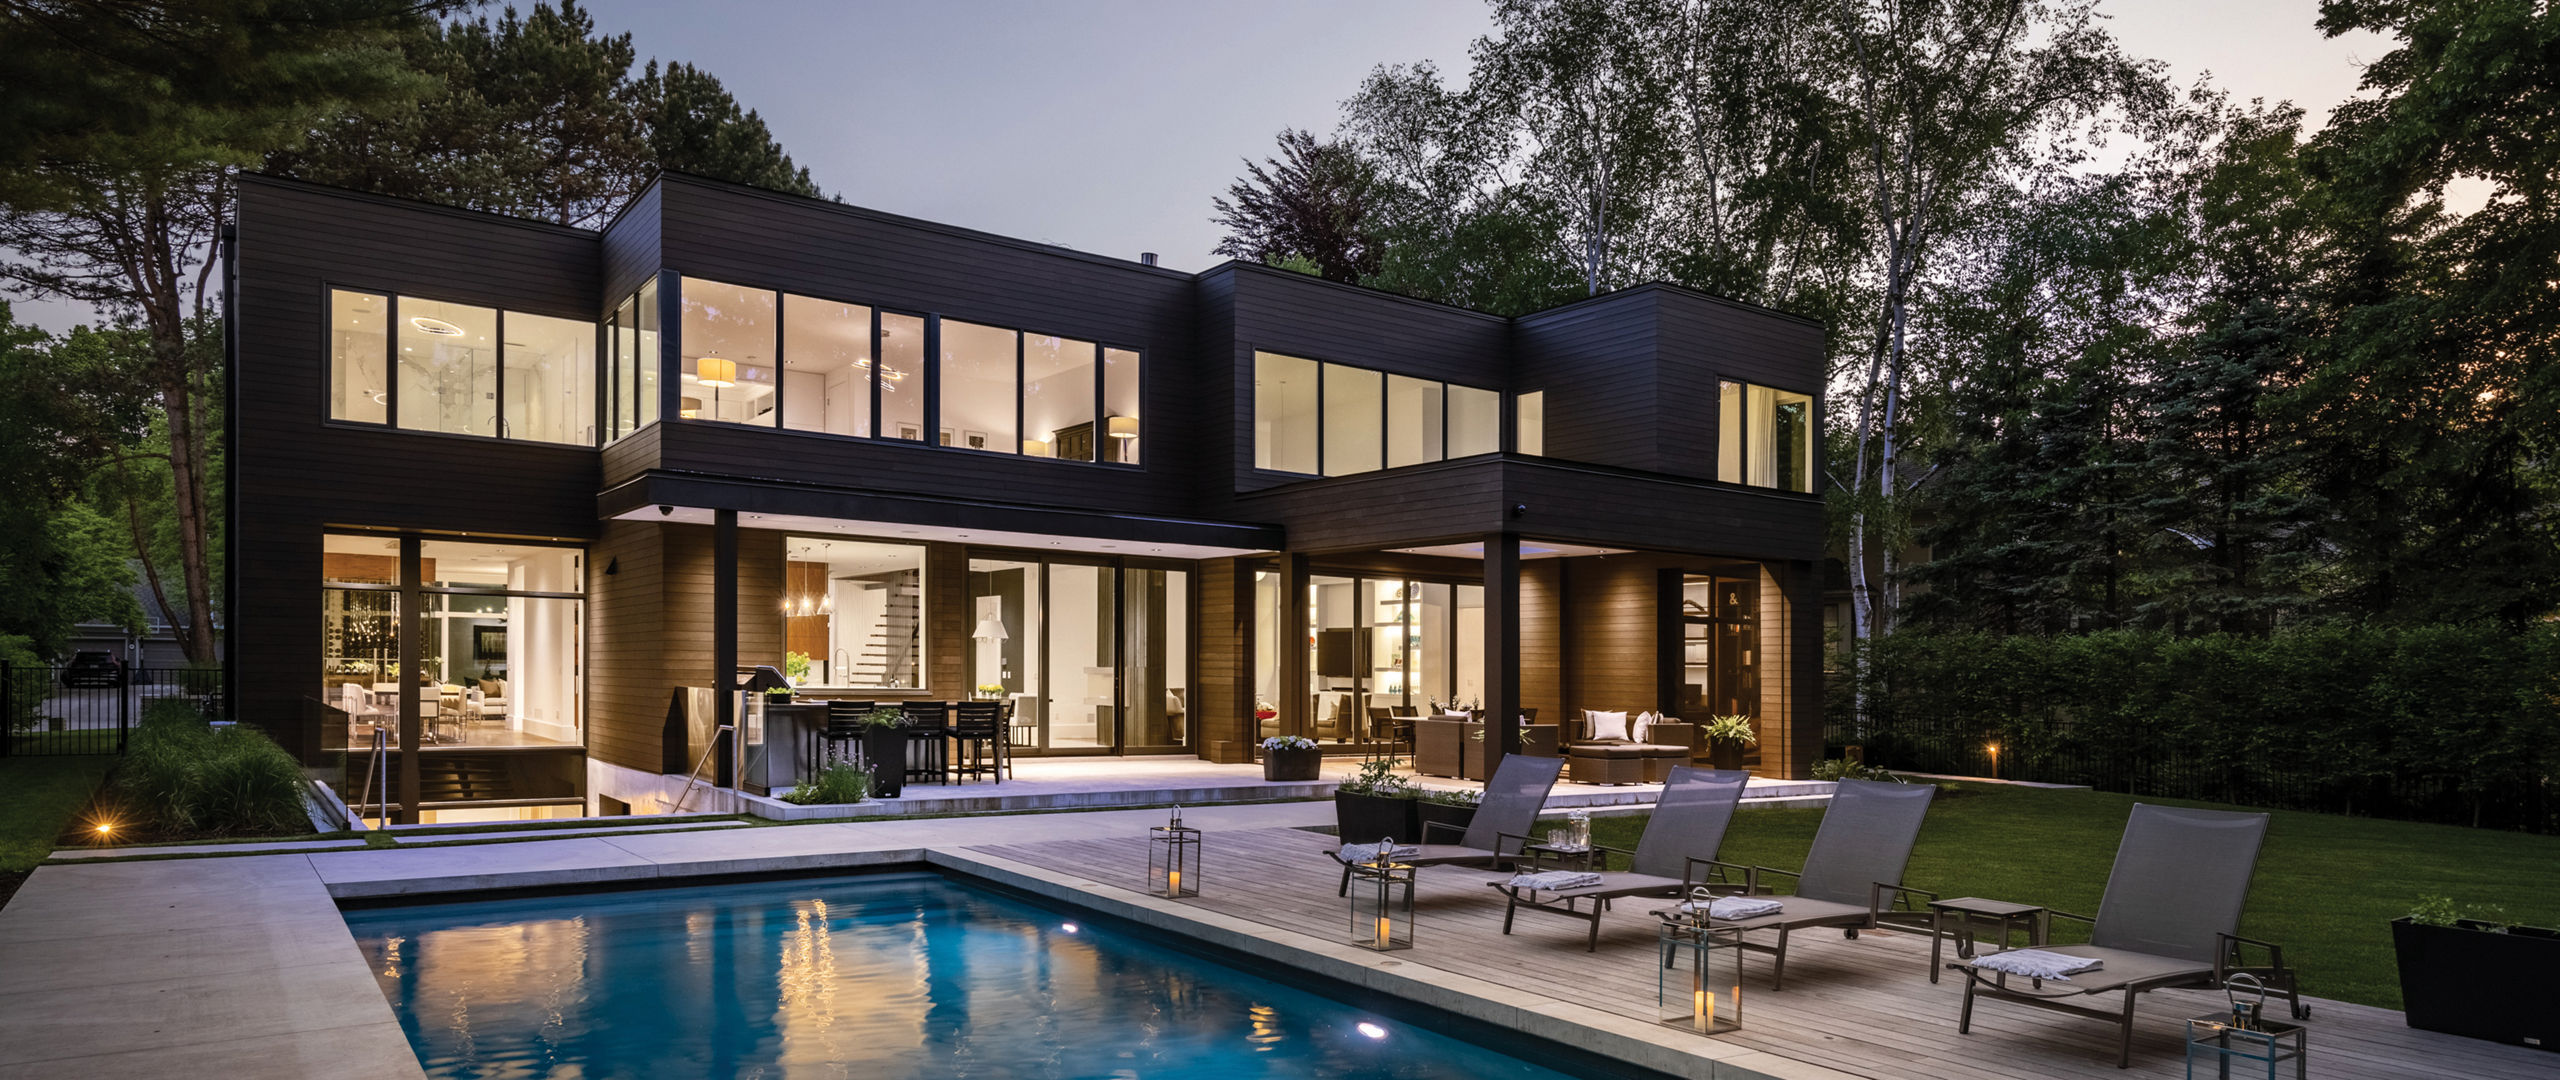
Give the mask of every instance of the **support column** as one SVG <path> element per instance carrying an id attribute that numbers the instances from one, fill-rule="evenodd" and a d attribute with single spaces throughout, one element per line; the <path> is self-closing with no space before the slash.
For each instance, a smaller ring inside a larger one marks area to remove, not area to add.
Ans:
<path id="1" fill-rule="evenodd" d="M 1520 618 L 1520 542 L 1516 534 L 1496 533 L 1486 535 L 1483 542 L 1484 608 L 1484 704 L 1488 711 L 1487 776 L 1503 756 L 1520 751 L 1520 687 L 1519 664 Z"/>
<path id="2" fill-rule="evenodd" d="M 734 783 L 731 772 L 734 726 L 740 720 L 735 714 L 734 688 L 739 684 L 736 674 L 738 650 L 738 571 L 739 545 L 737 512 L 732 509 L 715 510 L 713 566 L 713 673 L 709 684 L 715 692 L 715 730 L 712 741 L 718 763 L 713 771 L 716 786 L 728 787 Z M 717 730 L 725 725 L 733 729 L 726 737 Z"/>
<path id="3" fill-rule="evenodd" d="M 1283 583 L 1277 660 L 1282 674 L 1278 707 L 1281 734 L 1314 738 L 1314 725 L 1311 709 L 1311 651 L 1307 644 L 1309 613 L 1307 560 L 1303 554 L 1291 553 L 1282 555 L 1276 567 Z"/>
<path id="4" fill-rule="evenodd" d="M 419 751 L 422 741 L 422 701 L 428 684 L 420 681 L 420 645 L 423 624 L 421 607 L 421 539 L 407 535 L 399 540 L 398 571 L 399 590 L 396 595 L 397 689 L 400 762 L 397 785 L 401 824 L 420 823 L 421 765 Z"/>

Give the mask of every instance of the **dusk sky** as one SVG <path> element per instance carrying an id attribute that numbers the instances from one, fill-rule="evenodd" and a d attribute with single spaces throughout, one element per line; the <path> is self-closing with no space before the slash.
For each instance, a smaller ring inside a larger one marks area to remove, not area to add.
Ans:
<path id="1" fill-rule="evenodd" d="M 786 148 L 827 191 L 859 205 L 1121 257 L 1155 250 L 1167 266 L 1194 271 L 1216 263 L 1210 201 L 1240 172 L 1240 157 L 1266 155 L 1282 127 L 1332 131 L 1340 103 L 1375 65 L 1429 60 L 1462 79 L 1468 43 L 1490 27 L 1480 0 L 1283 0 L 1271 3 L 1007 0 L 859 4 L 829 1 L 718 3 L 591 0 L 601 29 L 632 32 L 640 56 L 691 62 L 719 76 L 742 103 L 760 112 Z M 2311 109 L 2315 122 L 2354 91 L 2359 64 L 2386 51 L 2378 35 L 2326 40 L 2314 28 L 2317 0 L 2109 0 L 2114 29 L 2134 53 L 2165 59 L 2182 86 L 2206 70 L 2238 97 L 2289 98 Z M 60 304 L 20 304 L 20 315 L 58 332 L 86 315 Z"/>

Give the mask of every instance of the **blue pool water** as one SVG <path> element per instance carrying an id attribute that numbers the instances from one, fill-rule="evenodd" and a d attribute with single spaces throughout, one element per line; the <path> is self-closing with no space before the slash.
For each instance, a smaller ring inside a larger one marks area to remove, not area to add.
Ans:
<path id="1" fill-rule="evenodd" d="M 429 1075 L 438 1078 L 1110 1078 L 1545 1078 L 1571 1075 L 1441 1034 L 1430 1021 L 1395 1020 L 1236 968 L 1153 944 L 1133 929 L 1078 923 L 1073 916 L 925 872 L 451 903 L 349 911 L 346 918 Z"/>

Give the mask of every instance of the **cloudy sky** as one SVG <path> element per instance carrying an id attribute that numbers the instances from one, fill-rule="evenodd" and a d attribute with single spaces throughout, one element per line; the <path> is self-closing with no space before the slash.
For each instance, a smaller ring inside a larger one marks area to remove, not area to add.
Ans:
<path id="1" fill-rule="evenodd" d="M 1462 77 L 1468 43 L 1489 28 L 1481 0 L 939 0 L 928 2 L 588 0 L 602 29 L 632 32 L 640 56 L 691 62 L 717 75 L 743 103 L 761 112 L 786 148 L 831 193 L 873 208 L 1124 257 L 1158 251 L 1167 265 L 1192 271 L 1214 264 L 1210 201 L 1285 126 L 1330 131 L 1340 103 L 1377 64 L 1430 61 Z M 2314 27 L 2317 0 L 2104 0 L 2115 30 L 2133 52 L 2166 60 L 2181 85 L 2206 72 L 2240 98 L 2293 99 L 2317 119 L 2354 92 L 2360 63 L 2386 51 L 2380 37 L 2323 38 Z M 22 304 L 20 313 L 56 331 L 83 317 L 76 308 Z"/>

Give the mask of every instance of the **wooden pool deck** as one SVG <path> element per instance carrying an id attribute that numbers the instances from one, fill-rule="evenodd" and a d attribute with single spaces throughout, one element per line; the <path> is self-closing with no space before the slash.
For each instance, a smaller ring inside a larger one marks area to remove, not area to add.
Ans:
<path id="1" fill-rule="evenodd" d="M 2131 1069 L 2117 1069 L 2115 1026 L 1992 1001 L 1978 1002 L 1972 1035 L 1956 1032 L 1963 982 L 1951 974 L 1934 985 L 1927 980 L 1929 941 L 1924 934 L 1871 930 L 1852 942 L 1831 931 L 1795 935 L 1788 956 L 1788 990 L 1771 992 L 1767 956 L 1746 959 L 1742 1028 L 1714 1040 L 1818 1068 L 1775 1072 L 1884 1078 L 2069 1078 L 2184 1077 L 2183 1019 L 2221 1008 L 2220 992 L 2162 991 L 2146 995 L 2138 1010 Z M 1501 933 L 1503 906 L 1490 871 L 1427 867 L 1418 875 L 1415 947 L 1391 959 L 1649 1022 L 1655 1006 L 1653 901 L 1622 902 L 1605 922 L 1596 954 L 1584 951 L 1584 923 L 1544 917 L 1522 917 L 1510 938 Z M 1208 913 L 1330 940 L 1347 920 L 1335 865 L 1321 855 L 1332 838 L 1300 829 L 1270 828 L 1212 834 L 1204 848 L 1201 896 L 1180 902 Z M 2547 1080 L 2560 1075 L 2560 1055 L 2409 1029 L 2396 1011 L 2321 999 L 2309 1020 L 2310 1076 L 2329 1079 L 2459 1077 L 2475 1080 Z M 970 850 L 1109 886 L 1138 890 L 1146 860 L 1142 836 L 981 846 Z M 1690 1075 L 1716 1075 L 1713 1062 L 1700 1056 Z"/>

